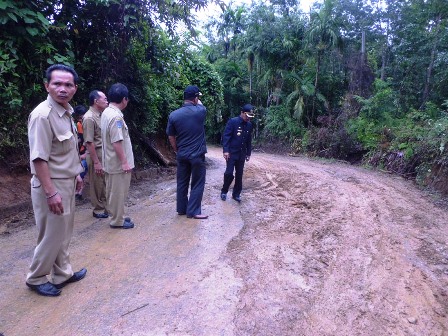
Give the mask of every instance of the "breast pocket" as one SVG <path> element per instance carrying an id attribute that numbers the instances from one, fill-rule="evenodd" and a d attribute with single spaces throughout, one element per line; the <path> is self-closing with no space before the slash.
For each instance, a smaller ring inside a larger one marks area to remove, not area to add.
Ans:
<path id="1" fill-rule="evenodd" d="M 73 133 L 69 131 L 66 132 L 66 133 L 59 135 L 56 136 L 57 140 L 55 146 L 55 154 L 65 154 L 76 148 L 76 143 L 75 138 Z"/>

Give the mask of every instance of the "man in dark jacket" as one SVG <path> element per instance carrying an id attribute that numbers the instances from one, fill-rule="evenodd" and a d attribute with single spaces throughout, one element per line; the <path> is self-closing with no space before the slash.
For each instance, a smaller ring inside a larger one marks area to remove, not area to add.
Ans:
<path id="1" fill-rule="evenodd" d="M 232 182 L 235 177 L 235 181 L 232 194 L 232 198 L 238 202 L 241 202 L 240 194 L 242 190 L 242 178 L 245 161 L 249 161 L 252 148 L 251 143 L 253 126 L 249 120 L 255 116 L 253 112 L 253 106 L 250 104 L 246 104 L 241 109 L 240 116 L 230 119 L 227 124 L 223 136 L 222 144 L 223 146 L 223 156 L 226 161 L 226 169 L 224 175 L 224 182 L 221 191 L 221 198 L 224 202 L 227 197 L 227 193 Z M 235 176 L 232 174 L 235 170 Z"/>

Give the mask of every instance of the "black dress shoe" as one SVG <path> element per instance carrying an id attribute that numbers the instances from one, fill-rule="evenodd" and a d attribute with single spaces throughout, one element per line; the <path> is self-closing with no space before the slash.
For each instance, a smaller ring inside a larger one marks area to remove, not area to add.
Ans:
<path id="1" fill-rule="evenodd" d="M 58 289 L 60 289 L 64 287 L 68 284 L 82 280 L 85 276 L 87 272 L 88 271 L 84 268 L 83 268 L 79 271 L 74 273 L 73 276 L 64 282 L 59 284 L 55 284 L 54 286 Z"/>
<path id="2" fill-rule="evenodd" d="M 93 213 L 93 217 L 102 219 L 110 217 L 109 216 L 107 213 L 103 213 L 97 214 L 98 213 Z"/>
<path id="3" fill-rule="evenodd" d="M 236 201 L 240 203 L 241 201 L 241 197 L 239 196 L 232 196 L 232 198 Z"/>
<path id="4" fill-rule="evenodd" d="M 54 284 L 53 284 L 49 282 L 39 285 L 34 285 L 27 283 L 26 284 L 30 289 L 43 296 L 59 296 L 61 292 L 61 290 L 57 288 Z"/>

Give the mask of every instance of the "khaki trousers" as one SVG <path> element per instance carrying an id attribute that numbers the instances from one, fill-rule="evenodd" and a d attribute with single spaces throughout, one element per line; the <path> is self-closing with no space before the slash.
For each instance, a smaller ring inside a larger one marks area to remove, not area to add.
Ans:
<path id="1" fill-rule="evenodd" d="M 110 223 L 111 226 L 123 226 L 124 222 L 124 204 L 128 196 L 132 173 L 125 173 L 109 174 L 105 173 L 106 185 L 106 190 L 107 208 L 108 212 L 112 215 Z"/>
<path id="2" fill-rule="evenodd" d="M 90 190 L 90 197 L 91 203 L 93 207 L 93 212 L 96 214 L 101 214 L 107 211 L 106 208 L 106 194 L 105 175 L 96 175 L 93 161 L 89 155 L 87 155 L 86 160 L 87 160 L 88 168 Z M 101 163 L 102 160 L 102 148 L 96 148 L 96 152 Z"/>
<path id="3" fill-rule="evenodd" d="M 76 178 L 64 179 L 52 179 L 52 182 L 62 198 L 64 213 L 63 215 L 57 215 L 50 212 L 48 206 L 46 196 L 37 177 L 33 176 L 31 180 L 31 195 L 36 225 L 38 230 L 37 246 L 36 246 L 26 281 L 30 284 L 35 285 L 39 285 L 49 281 L 56 284 L 62 283 L 71 277 L 73 273 L 68 250 L 73 231 L 74 219 Z M 50 275 L 50 279 L 46 278 Z"/>

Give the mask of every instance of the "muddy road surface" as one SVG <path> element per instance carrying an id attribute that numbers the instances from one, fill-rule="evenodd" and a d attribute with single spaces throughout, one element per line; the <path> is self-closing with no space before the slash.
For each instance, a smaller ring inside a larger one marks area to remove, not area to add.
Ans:
<path id="1" fill-rule="evenodd" d="M 219 197 L 224 165 L 221 149 L 211 147 L 207 156 L 208 166 L 202 212 L 211 216 L 206 220 L 188 219 L 175 213 L 175 176 L 155 182 L 151 179 L 133 184 L 127 210 L 137 227 L 130 230 L 110 230 L 106 220 L 94 219 L 88 202 L 77 207 L 74 236 L 70 248 L 72 264 L 76 270 L 85 267 L 89 270 L 86 278 L 64 288 L 60 297 L 52 298 L 39 296 L 25 287 L 25 277 L 36 242 L 35 226 L 29 225 L 0 236 L 0 334 L 7 336 L 44 335 L 276 335 L 376 335 L 448 335 L 448 211 L 410 182 L 401 178 L 340 163 L 255 153 L 246 167 L 241 205 L 230 199 L 223 203 Z"/>

